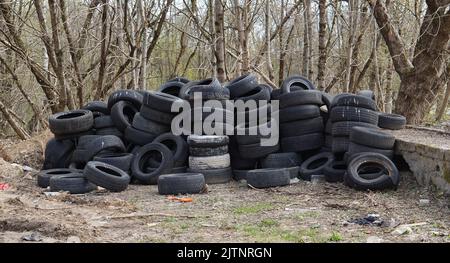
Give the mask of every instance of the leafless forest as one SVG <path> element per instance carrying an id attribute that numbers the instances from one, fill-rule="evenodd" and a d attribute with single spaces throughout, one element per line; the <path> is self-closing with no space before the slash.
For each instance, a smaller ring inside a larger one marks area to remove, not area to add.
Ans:
<path id="1" fill-rule="evenodd" d="M 450 91 L 450 0 L 246 0 L 14 0 L 0 0 L 0 135 L 26 138 L 35 132 L 46 128 L 46 120 L 49 114 L 67 109 L 75 109 L 91 100 L 104 98 L 115 89 L 155 90 L 167 80 L 175 76 L 183 76 L 192 80 L 215 76 L 224 83 L 244 73 L 253 72 L 264 82 L 276 87 L 289 75 L 301 74 L 313 81 L 319 89 L 334 94 L 341 92 L 355 92 L 362 89 L 374 89 L 381 110 L 405 115 L 410 123 L 433 122 L 445 119 Z"/>

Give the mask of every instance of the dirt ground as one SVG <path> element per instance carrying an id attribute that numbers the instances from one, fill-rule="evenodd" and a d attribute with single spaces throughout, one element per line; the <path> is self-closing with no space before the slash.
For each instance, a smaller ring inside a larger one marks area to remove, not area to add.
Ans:
<path id="1" fill-rule="evenodd" d="M 10 161 L 37 169 L 42 161 L 42 143 L 49 136 L 44 134 L 26 142 L 0 141 L 0 148 L 8 153 L 8 163 L 0 158 L 0 183 L 9 183 L 10 189 L 0 191 L 0 242 L 207 242 L 450 242 L 450 201 L 438 193 L 431 192 L 418 186 L 410 173 L 402 173 L 402 181 L 398 191 L 374 192 L 358 192 L 339 184 L 300 182 L 287 187 L 264 190 L 254 190 L 236 181 L 225 185 L 211 185 L 207 194 L 193 195 L 193 203 L 183 203 L 170 200 L 166 197 L 158 195 L 156 186 L 131 186 L 123 193 L 111 193 L 101 190 L 86 195 L 50 194 L 37 187 L 34 172 L 24 172 L 22 167 L 11 165 Z M 364 218 L 371 214 L 379 214 L 381 224 L 365 225 L 356 224 L 354 220 Z M 394 231 L 404 229 L 408 231 Z"/>

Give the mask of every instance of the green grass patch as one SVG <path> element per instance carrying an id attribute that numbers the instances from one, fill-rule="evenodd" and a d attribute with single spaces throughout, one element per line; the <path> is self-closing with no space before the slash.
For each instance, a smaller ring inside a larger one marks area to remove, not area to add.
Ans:
<path id="1" fill-rule="evenodd" d="M 329 239 L 330 242 L 337 242 L 342 241 L 343 238 L 342 237 L 340 234 L 341 233 L 336 232 L 333 232 Z"/>
<path id="2" fill-rule="evenodd" d="M 239 215 L 252 214 L 256 214 L 261 212 L 270 210 L 274 208 L 270 203 L 254 203 L 256 204 L 242 206 L 238 207 L 233 210 L 233 213 Z"/>

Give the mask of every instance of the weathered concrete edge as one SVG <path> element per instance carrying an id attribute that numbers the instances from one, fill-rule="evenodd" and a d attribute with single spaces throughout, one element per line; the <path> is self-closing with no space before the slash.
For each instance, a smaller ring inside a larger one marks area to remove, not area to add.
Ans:
<path id="1" fill-rule="evenodd" d="M 408 164 L 416 179 L 420 185 L 428 187 L 435 186 L 439 191 L 443 191 L 446 196 L 450 196 L 450 149 L 442 149 L 437 146 L 433 146 L 416 143 L 405 141 L 397 138 L 396 143 L 395 151 L 397 155 L 401 155 Z"/>

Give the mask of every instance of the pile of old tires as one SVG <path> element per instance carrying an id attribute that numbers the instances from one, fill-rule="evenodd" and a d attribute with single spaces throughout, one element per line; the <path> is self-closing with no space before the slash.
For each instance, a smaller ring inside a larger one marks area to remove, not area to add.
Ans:
<path id="1" fill-rule="evenodd" d="M 273 90 L 270 86 L 259 83 L 254 75 L 248 74 L 231 81 L 223 87 L 215 78 L 198 81 L 177 78 L 167 81 L 157 92 L 121 90 L 112 93 L 106 102 L 96 101 L 89 103 L 81 109 L 51 115 L 49 125 L 54 137 L 47 143 L 43 168 L 37 176 L 38 186 L 55 191 L 66 191 L 73 194 L 81 194 L 93 191 L 99 186 L 112 192 L 124 191 L 131 184 L 158 185 L 159 194 L 190 194 L 203 192 L 208 184 L 224 184 L 232 180 L 245 180 L 251 188 L 265 188 L 289 185 L 293 179 L 311 180 L 315 177 L 322 176 L 329 182 L 343 182 L 349 186 L 359 190 L 397 188 L 400 179 L 398 171 L 393 162 L 395 138 L 381 129 L 403 129 L 407 121 L 402 116 L 377 112 L 377 106 L 372 92 L 364 91 L 359 94 L 340 94 L 334 97 L 317 90 L 310 81 L 300 76 L 292 76 L 284 81 L 281 88 Z M 172 134 L 171 125 L 178 112 L 172 112 L 174 103 L 188 102 L 194 112 L 200 112 L 200 119 L 192 119 L 190 136 Z M 214 126 L 225 124 L 221 135 L 210 134 L 201 124 L 211 119 L 213 113 L 217 113 L 224 118 Z M 230 101 L 255 102 L 256 109 L 231 110 L 225 106 Z M 261 141 L 273 138 L 277 143 L 265 145 Z M 279 112 L 273 112 L 274 101 L 279 101 Z M 219 104 L 203 105 L 212 99 Z"/>

